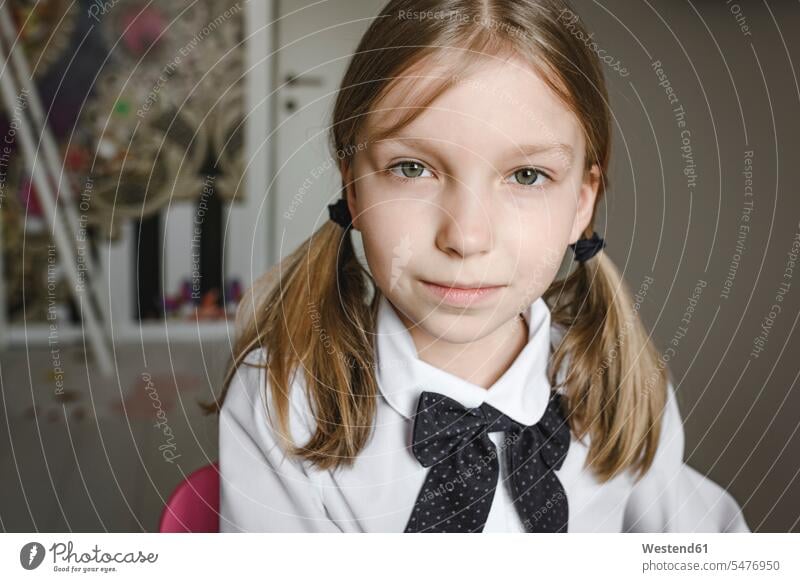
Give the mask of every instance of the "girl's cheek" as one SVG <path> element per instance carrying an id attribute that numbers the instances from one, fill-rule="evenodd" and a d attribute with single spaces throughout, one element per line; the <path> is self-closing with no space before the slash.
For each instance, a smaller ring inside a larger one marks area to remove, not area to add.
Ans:
<path id="1" fill-rule="evenodd" d="M 534 228 L 527 229 L 533 234 L 545 238 L 558 240 L 568 235 L 577 212 L 577 193 L 569 184 L 563 183 L 539 193 L 522 203 L 518 204 L 519 212 L 517 222 L 526 222 Z"/>
<path id="2" fill-rule="evenodd" d="M 569 232 L 568 228 L 554 223 L 550 220 L 528 219 L 527 227 L 515 229 L 513 239 L 507 238 L 503 244 L 509 265 L 515 265 L 516 277 L 524 286 L 540 289 L 542 285 L 549 285 L 557 272 L 562 260 L 565 251 Z"/>
<path id="3" fill-rule="evenodd" d="M 568 211 L 557 211 L 552 206 L 537 213 L 526 213 L 516 218 L 504 229 L 500 231 L 502 245 L 509 264 L 515 266 L 517 277 L 524 285 L 531 284 L 537 289 L 543 284 L 548 284 L 553 279 L 559 268 L 565 252 L 571 228 L 571 219 Z"/>
<path id="4" fill-rule="evenodd" d="M 555 278 L 561 261 L 559 256 L 555 254 L 550 255 L 544 252 L 537 255 L 536 260 L 527 270 L 521 278 L 523 282 L 523 288 L 531 290 L 529 294 L 533 299 L 547 289 Z"/>
<path id="5" fill-rule="evenodd" d="M 366 211 L 364 224 L 361 232 L 366 256 L 374 277 L 379 281 L 387 282 L 391 278 L 396 279 L 412 269 L 426 254 L 420 246 L 427 240 L 419 222 L 407 217 L 396 204 L 386 203 Z"/>
<path id="6" fill-rule="evenodd" d="M 503 228 L 498 230 L 500 235 L 506 240 L 506 246 L 519 246 L 519 252 L 526 253 L 531 249 L 541 248 L 558 242 L 564 235 L 565 226 L 568 222 L 567 213 L 553 205 L 537 204 L 536 206 L 527 208 L 518 207 L 516 215 L 505 217 L 502 222 Z"/>
<path id="7" fill-rule="evenodd" d="M 392 238 L 407 234 L 412 235 L 421 234 L 426 219 L 425 210 L 429 213 L 431 209 L 430 205 L 424 206 L 415 201 L 401 198 L 392 198 L 384 192 L 371 191 L 358 202 L 358 211 L 362 217 L 362 229 L 374 232 L 376 237 L 380 236 Z"/>

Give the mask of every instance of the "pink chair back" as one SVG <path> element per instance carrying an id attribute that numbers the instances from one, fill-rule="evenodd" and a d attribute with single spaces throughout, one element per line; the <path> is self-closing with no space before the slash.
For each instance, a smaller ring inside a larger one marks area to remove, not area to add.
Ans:
<path id="1" fill-rule="evenodd" d="M 199 469 L 190 474 L 171 494 L 161 515 L 159 525 L 159 533 L 213 533 L 219 531 L 219 463 L 215 462 Z"/>

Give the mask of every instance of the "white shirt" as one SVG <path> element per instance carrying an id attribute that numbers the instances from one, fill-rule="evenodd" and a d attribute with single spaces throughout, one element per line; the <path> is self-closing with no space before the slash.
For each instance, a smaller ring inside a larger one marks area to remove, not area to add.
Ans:
<path id="1" fill-rule="evenodd" d="M 551 350 L 564 334 L 560 326 L 552 325 L 549 308 L 541 297 L 523 313 L 529 329 L 529 341 L 507 371 L 487 390 L 420 360 L 411 336 L 385 295 L 381 297 L 376 327 L 376 371 L 380 392 L 373 434 L 352 466 L 318 471 L 306 461 L 286 456 L 267 416 L 270 397 L 264 386 L 264 369 L 243 365 L 233 378 L 220 415 L 219 436 L 221 484 L 220 531 L 281 532 L 403 532 L 429 469 L 422 467 L 411 451 L 411 436 L 417 399 L 424 389 L 451 397 L 466 407 L 477 407 L 485 401 L 525 426 L 537 423 L 544 413 L 551 389 L 546 373 Z M 584 464 L 589 445 L 572 438 L 566 458 L 556 474 L 566 491 L 569 513 L 568 532 L 746 532 L 750 531 L 735 499 L 721 487 L 683 462 L 684 434 L 674 391 L 670 382 L 660 441 L 652 467 L 637 484 L 629 470 L 602 484 Z M 509 494 L 504 455 L 499 455 L 500 474 L 484 532 L 523 532 L 523 527 Z M 290 432 L 295 443 L 304 444 L 313 433 L 314 419 L 306 400 L 303 374 L 295 374 L 291 388 Z M 250 354 L 246 361 L 265 363 L 263 349 Z M 497 447 L 503 441 L 504 432 L 488 434 Z"/>

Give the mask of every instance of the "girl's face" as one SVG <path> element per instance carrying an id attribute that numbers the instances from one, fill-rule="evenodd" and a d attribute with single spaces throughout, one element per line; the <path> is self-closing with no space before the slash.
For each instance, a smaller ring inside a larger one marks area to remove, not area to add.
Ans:
<path id="1" fill-rule="evenodd" d="M 517 59 L 501 62 L 493 59 L 468 78 L 461 79 L 395 136 L 359 147 L 350 167 L 344 169 L 354 227 L 361 232 L 368 265 L 378 287 L 408 320 L 432 336 L 454 343 L 473 342 L 501 328 L 539 298 L 554 280 L 569 244 L 576 242 L 591 220 L 599 181 L 598 167 L 584 172 L 585 141 L 576 118 L 531 68 Z M 406 80 L 373 109 L 364 132 L 390 124 L 396 114 L 402 116 L 406 91 L 415 91 L 439 73 L 427 72 L 428 79 Z"/>

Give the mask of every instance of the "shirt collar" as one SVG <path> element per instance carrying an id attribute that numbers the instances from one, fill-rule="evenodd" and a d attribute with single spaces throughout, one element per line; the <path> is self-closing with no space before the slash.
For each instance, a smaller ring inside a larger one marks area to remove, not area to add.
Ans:
<path id="1" fill-rule="evenodd" d="M 411 420 L 415 415 L 419 396 L 425 390 L 440 393 L 456 400 L 469 409 L 486 402 L 519 423 L 529 426 L 538 422 L 543 415 L 550 397 L 551 385 L 547 377 L 547 368 L 551 352 L 551 316 L 549 307 L 541 296 L 523 312 L 529 331 L 528 342 L 509 368 L 489 389 L 473 384 L 420 359 L 411 335 L 386 296 L 381 294 L 376 326 L 377 381 L 383 397 L 400 414 Z"/>

